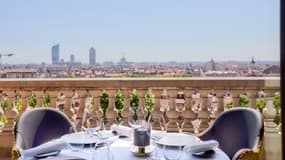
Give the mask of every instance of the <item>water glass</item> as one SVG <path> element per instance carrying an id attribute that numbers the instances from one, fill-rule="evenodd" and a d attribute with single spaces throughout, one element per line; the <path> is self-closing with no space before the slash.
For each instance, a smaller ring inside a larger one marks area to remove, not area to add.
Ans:
<path id="1" fill-rule="evenodd" d="M 93 153 L 92 159 L 95 160 L 113 160 L 114 158 L 113 151 L 112 153 L 110 146 L 120 137 L 118 136 L 112 136 L 106 139 L 102 139 L 98 142 L 96 143 L 94 148 Z"/>
<path id="2" fill-rule="evenodd" d="M 93 153 L 92 160 L 114 160 L 114 156 L 109 146 L 106 145 L 108 144 L 102 144 L 98 145 L 97 147 L 97 144 L 94 150 L 93 149 Z"/>
<path id="3" fill-rule="evenodd" d="M 85 133 L 81 132 L 74 132 L 74 128 L 72 127 L 70 127 L 69 132 L 69 134 L 63 137 L 64 139 L 67 143 L 68 148 L 73 151 L 76 152 L 77 152 L 81 151 L 84 147 L 84 143 L 86 142 L 86 138 L 87 138 Z"/>
<path id="4" fill-rule="evenodd" d="M 168 160 L 179 160 L 182 154 L 182 146 L 173 146 L 163 145 L 163 154 L 165 159 Z"/>

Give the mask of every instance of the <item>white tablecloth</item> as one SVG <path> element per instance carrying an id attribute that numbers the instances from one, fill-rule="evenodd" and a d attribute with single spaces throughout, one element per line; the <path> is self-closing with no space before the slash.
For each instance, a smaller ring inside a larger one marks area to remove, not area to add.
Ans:
<path id="1" fill-rule="evenodd" d="M 133 145 L 131 144 L 133 143 L 130 139 L 122 138 L 124 139 L 119 139 L 112 144 L 111 147 L 111 152 L 113 153 L 114 159 L 115 160 L 137 160 L 150 159 L 150 157 L 138 157 L 134 156 L 132 152 L 130 150 Z M 208 159 L 215 160 L 230 160 L 226 154 L 222 151 L 216 148 L 215 153 L 211 158 L 203 158 L 195 157 L 190 154 L 183 152 L 182 156 L 181 156 L 180 160 L 204 160 Z M 84 149 L 78 152 L 74 152 L 70 150 L 62 150 L 60 154 L 57 156 L 76 156 L 84 159 L 91 160 L 92 160 L 92 152 L 87 148 Z M 22 160 L 35 160 L 32 158 L 27 159 L 21 158 L 19 159 Z M 158 153 L 162 154 L 162 153 L 161 149 L 158 149 Z M 101 152 L 97 152 L 95 154 L 99 153 Z"/>

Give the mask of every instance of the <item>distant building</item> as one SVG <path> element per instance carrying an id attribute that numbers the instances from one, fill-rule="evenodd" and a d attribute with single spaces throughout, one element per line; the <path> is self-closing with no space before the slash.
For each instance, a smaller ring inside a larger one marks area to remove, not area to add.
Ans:
<path id="1" fill-rule="evenodd" d="M 52 46 L 51 53 L 52 51 L 51 55 L 52 53 L 52 64 L 58 64 L 59 62 L 59 46 L 60 48 L 59 44 L 55 44 L 57 45 Z"/>
<path id="2" fill-rule="evenodd" d="M 93 48 L 95 47 L 91 47 L 89 50 L 89 64 L 91 65 L 95 65 L 96 63 L 96 50 Z"/>
<path id="3" fill-rule="evenodd" d="M 114 66 L 114 62 L 110 61 L 106 61 L 102 63 L 104 64 L 102 65 L 107 66 Z"/>
<path id="4" fill-rule="evenodd" d="M 276 65 L 273 65 L 269 67 L 264 70 L 263 73 L 267 75 L 265 76 L 278 76 L 276 77 L 280 76 L 280 67 Z"/>
<path id="5" fill-rule="evenodd" d="M 0 72 L 1 76 L 1 78 L 36 78 L 37 76 L 38 71 L 35 69 L 7 69 L 5 70 Z"/>
<path id="6" fill-rule="evenodd" d="M 73 64 L 75 63 L 75 56 L 76 55 L 72 54 L 70 56 L 70 63 Z"/>
<path id="7" fill-rule="evenodd" d="M 211 58 L 210 62 L 206 63 L 204 66 L 204 70 L 207 71 L 220 71 L 220 70 L 224 71 L 225 70 L 223 66 L 224 65 L 218 64 L 220 63 L 215 62 L 213 58 Z"/>

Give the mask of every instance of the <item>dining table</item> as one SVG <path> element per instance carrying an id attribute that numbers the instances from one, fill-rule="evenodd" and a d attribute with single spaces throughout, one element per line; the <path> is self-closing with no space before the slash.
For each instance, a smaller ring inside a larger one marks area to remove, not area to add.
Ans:
<path id="1" fill-rule="evenodd" d="M 134 149 L 135 147 L 133 143 L 133 139 L 131 138 L 125 137 L 121 137 L 117 139 L 109 146 L 109 150 L 107 153 L 107 147 L 104 147 L 106 151 L 102 151 L 104 150 L 103 148 L 94 150 L 96 149 L 90 147 L 90 145 L 87 145 L 83 148 L 79 150 L 74 151 L 69 148 L 62 149 L 58 154 L 51 157 L 45 158 L 42 159 L 45 160 L 60 160 L 58 159 L 67 160 L 95 160 L 99 159 L 95 157 L 102 157 L 106 158 L 108 153 L 108 155 L 112 155 L 112 160 L 151 160 L 151 157 L 153 153 L 154 148 L 156 148 L 152 145 L 150 145 L 149 148 L 152 152 L 150 156 L 144 157 L 137 157 L 134 153 Z M 230 159 L 222 150 L 218 148 L 214 148 L 212 154 L 206 157 L 202 155 L 193 155 L 193 154 L 182 151 L 181 156 L 178 160 L 230 160 Z M 157 149 L 156 150 L 157 154 L 161 155 L 161 160 L 165 160 L 163 153 L 162 148 L 156 145 Z M 34 160 L 38 158 L 33 157 L 25 158 L 20 156 L 19 160 Z"/>

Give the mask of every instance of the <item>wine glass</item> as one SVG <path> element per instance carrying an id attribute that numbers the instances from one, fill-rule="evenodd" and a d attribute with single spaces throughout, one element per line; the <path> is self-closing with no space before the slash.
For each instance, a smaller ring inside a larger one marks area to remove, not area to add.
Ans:
<path id="1" fill-rule="evenodd" d="M 102 124 L 102 120 L 99 116 L 98 112 L 96 111 L 94 111 L 94 116 L 91 115 L 87 113 L 89 112 L 84 112 L 83 118 L 82 120 L 82 124 L 81 128 L 83 132 L 87 134 L 88 138 L 93 139 L 93 141 L 96 137 L 97 135 L 97 138 L 100 138 L 100 134 L 99 132 L 101 128 Z M 91 141 L 89 151 L 90 153 L 93 147 L 93 143 Z"/>
<path id="2" fill-rule="evenodd" d="M 118 135 L 114 135 L 110 137 L 109 137 L 106 139 L 102 139 L 96 143 L 93 151 L 92 159 L 95 160 L 99 160 L 97 159 L 104 160 L 113 160 L 114 158 L 114 156 L 112 152 L 110 147 L 119 137 Z"/>
<path id="3" fill-rule="evenodd" d="M 73 126 L 69 128 L 69 134 L 66 135 L 61 138 L 66 142 L 68 148 L 73 151 L 76 152 L 78 152 L 84 148 L 84 146 L 86 139 L 87 138 L 85 134 L 82 133 L 84 132 L 75 132 L 75 127 Z"/>
<path id="4" fill-rule="evenodd" d="M 163 145 L 163 154 L 165 159 L 168 160 L 179 160 L 181 158 L 182 152 L 182 146 L 179 145 L 175 146 Z"/>
<path id="5" fill-rule="evenodd" d="M 152 155 L 151 159 L 154 160 L 160 160 L 161 158 L 161 157 L 158 151 L 158 145 L 157 145 L 160 139 L 161 139 L 165 136 L 167 129 L 167 122 L 164 116 L 165 115 L 161 115 L 159 119 L 159 123 L 160 125 L 161 131 L 155 131 L 157 132 L 153 131 L 149 132 L 150 134 L 151 139 L 154 147 L 154 153 Z"/>
<path id="6" fill-rule="evenodd" d="M 145 127 L 147 124 L 147 122 L 146 122 L 143 109 L 139 107 L 140 108 L 131 108 L 130 106 L 128 118 L 128 123 L 132 128 L 136 128 Z"/>

